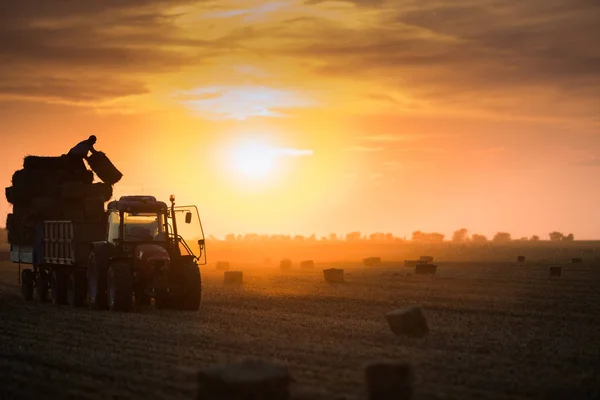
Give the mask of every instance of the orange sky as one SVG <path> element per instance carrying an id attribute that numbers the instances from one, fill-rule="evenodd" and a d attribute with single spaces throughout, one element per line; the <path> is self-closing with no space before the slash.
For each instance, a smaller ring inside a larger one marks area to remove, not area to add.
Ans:
<path id="1" fill-rule="evenodd" d="M 0 3 L 0 113 L 1 157 L 0 178 L 6 187 L 25 154 L 60 155 L 93 132 L 98 138 L 97 149 L 105 151 L 126 176 L 115 188 L 117 195 L 146 192 L 166 199 L 174 192 L 181 202 L 198 204 L 208 234 L 219 236 L 232 232 L 317 234 L 385 231 L 408 237 L 413 230 L 438 231 L 448 235 L 460 227 L 488 235 L 507 230 L 517 237 L 536 234 L 546 238 L 551 229 L 574 233 L 577 239 L 600 238 L 600 190 L 595 182 L 600 168 L 600 8 L 595 0 L 515 2 L 506 0 L 416 1 L 239 1 L 93 0 L 78 2 L 51 0 L 22 0 Z M 272 171 L 253 181 L 231 166 L 230 152 L 247 141 L 260 140 L 281 151 Z M 10 213 L 10 205 L 1 201 L 0 214 Z"/>

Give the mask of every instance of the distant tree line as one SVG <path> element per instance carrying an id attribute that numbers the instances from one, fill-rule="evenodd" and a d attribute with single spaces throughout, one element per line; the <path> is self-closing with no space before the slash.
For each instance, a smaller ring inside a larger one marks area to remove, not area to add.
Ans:
<path id="1" fill-rule="evenodd" d="M 319 237 L 316 235 L 305 236 L 301 235 L 264 235 L 253 233 L 241 235 L 242 234 L 229 234 L 225 236 L 224 242 L 265 242 L 278 243 L 287 242 L 291 243 L 308 242 L 360 242 L 383 243 L 402 243 L 406 242 L 423 243 L 441 243 L 445 241 L 445 235 L 437 232 L 423 232 L 418 230 L 413 232 L 410 240 L 398 237 L 391 233 L 378 232 L 367 235 L 363 234 L 359 231 L 350 232 L 342 236 L 335 233 Z M 448 242 L 460 244 L 473 243 L 473 244 L 498 243 L 507 243 L 517 241 L 537 242 L 541 240 L 540 236 L 536 235 L 529 237 L 522 237 L 519 239 L 513 239 L 511 234 L 507 232 L 498 232 L 490 239 L 484 235 L 476 233 L 469 235 L 469 231 L 465 227 L 455 231 Z M 567 235 L 557 231 L 553 231 L 548 234 L 549 241 L 574 241 L 574 236 L 571 232 Z M 208 240 L 217 240 L 213 235 Z"/>

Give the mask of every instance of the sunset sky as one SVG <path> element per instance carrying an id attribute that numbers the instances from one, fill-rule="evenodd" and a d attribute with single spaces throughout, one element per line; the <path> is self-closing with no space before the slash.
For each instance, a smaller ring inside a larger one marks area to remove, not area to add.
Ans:
<path id="1" fill-rule="evenodd" d="M 414 229 L 450 234 L 461 227 L 491 236 L 497 231 L 510 231 L 515 237 L 548 234 L 552 229 L 575 234 L 576 239 L 600 239 L 600 3 L 596 0 L 456 0 L 270 1 L 85 0 L 17 0 L 0 2 L 0 178 L 5 188 L 26 154 L 60 155 L 91 134 L 98 136 L 97 149 L 106 152 L 125 177 L 115 187 L 116 195 L 149 193 L 166 200 L 173 192 L 181 204 L 197 204 L 207 233 L 220 237 L 230 232 L 313 234 L 385 231 L 408 237 Z M 3 200 L 0 212 L 4 216 L 12 207 Z"/>

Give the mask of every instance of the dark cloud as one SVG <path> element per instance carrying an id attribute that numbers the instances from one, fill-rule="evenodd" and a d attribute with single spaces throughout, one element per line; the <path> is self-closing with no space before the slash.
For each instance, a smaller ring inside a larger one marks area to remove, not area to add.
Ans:
<path id="1" fill-rule="evenodd" d="M 600 96 L 600 22 L 600 2 L 593 0 L 569 0 L 515 2 L 507 0 L 467 0 L 452 2 L 419 2 L 405 1 L 387 2 L 380 26 L 359 31 L 339 26 L 298 49 L 299 54 L 311 55 L 321 60 L 323 65 L 317 70 L 323 74 L 371 78 L 382 77 L 421 95 L 429 93 L 440 99 L 471 100 L 486 95 L 489 101 L 498 96 L 519 96 L 523 91 L 544 90 L 562 95 L 565 102 L 573 100 L 570 96 L 589 99 Z"/>
<path id="2" fill-rule="evenodd" d="M 51 0 L 20 0 L 0 3 L 0 59 L 4 60 L 0 68 L 0 95 L 20 95 L 36 98 L 59 98 L 66 101 L 92 100 L 131 94 L 139 94 L 147 91 L 137 80 L 137 74 L 175 71 L 184 66 L 200 63 L 207 57 L 228 48 L 188 37 L 178 28 L 168 7 L 192 2 L 180 0 L 91 0 L 83 1 Z M 107 82 L 111 87 L 118 84 L 119 88 L 106 89 Z M 17 72 L 28 69 L 29 75 Z M 98 95 L 93 95 L 94 84 Z M 35 77 L 33 84 L 29 78 Z M 65 79 L 70 74 L 73 78 Z"/>

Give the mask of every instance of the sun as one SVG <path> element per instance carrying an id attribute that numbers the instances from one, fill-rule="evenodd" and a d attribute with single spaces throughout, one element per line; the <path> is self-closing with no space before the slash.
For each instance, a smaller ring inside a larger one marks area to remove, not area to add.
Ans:
<path id="1" fill-rule="evenodd" d="M 247 142 L 241 143 L 234 147 L 232 154 L 232 165 L 237 173 L 247 178 L 258 179 L 264 179 L 270 176 L 274 171 L 276 167 L 276 153 L 272 147 L 263 142 Z"/>

